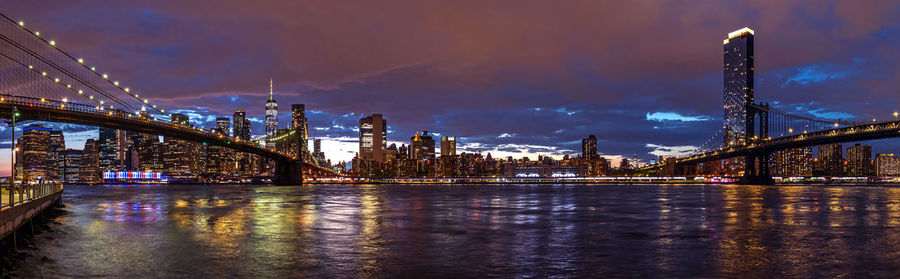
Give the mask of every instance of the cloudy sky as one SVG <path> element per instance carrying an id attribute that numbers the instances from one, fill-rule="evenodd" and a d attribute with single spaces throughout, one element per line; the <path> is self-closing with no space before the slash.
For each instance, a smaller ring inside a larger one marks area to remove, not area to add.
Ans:
<path id="1" fill-rule="evenodd" d="M 323 139 L 327 158 L 346 161 L 356 152 L 357 120 L 367 114 L 382 113 L 388 121 L 390 142 L 407 142 L 417 129 L 460 138 L 460 149 L 518 156 L 559 155 L 580 153 L 580 139 L 595 133 L 599 151 L 612 157 L 636 155 L 644 159 L 691 150 L 713 136 L 722 124 L 722 41 L 729 32 L 748 26 L 756 31 L 756 99 L 797 114 L 828 119 L 890 118 L 900 107 L 900 2 L 892 1 L 480 1 L 64 1 L 0 0 L 0 11 L 59 42 L 62 48 L 85 58 L 170 111 L 188 112 L 195 123 L 211 128 L 215 116 L 231 115 L 235 109 L 245 109 L 253 118 L 253 134 L 263 134 L 262 116 L 270 76 L 275 82 L 275 97 L 282 107 L 281 126 L 287 126 L 289 104 L 306 103 L 312 136 Z M 900 151 L 900 141 L 874 141 L 875 152 Z M 68 127 L 67 138 L 82 140 L 96 133 L 82 127 Z"/>

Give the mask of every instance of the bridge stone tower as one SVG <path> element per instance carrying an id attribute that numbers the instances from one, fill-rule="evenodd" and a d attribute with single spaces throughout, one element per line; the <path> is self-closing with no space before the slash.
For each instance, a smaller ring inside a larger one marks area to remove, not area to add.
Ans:
<path id="1" fill-rule="evenodd" d="M 295 159 L 282 159 L 275 162 L 275 170 L 273 184 L 278 185 L 302 185 L 303 181 L 303 151 L 306 147 L 306 141 L 301 137 L 287 137 L 290 138 L 296 138 L 297 142 L 297 146 L 295 154 L 291 154 Z"/>

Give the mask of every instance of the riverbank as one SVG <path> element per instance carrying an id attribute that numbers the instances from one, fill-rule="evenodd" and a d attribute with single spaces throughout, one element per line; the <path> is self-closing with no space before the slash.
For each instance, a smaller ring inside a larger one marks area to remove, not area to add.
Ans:
<path id="1" fill-rule="evenodd" d="M 37 244 L 40 239 L 52 240 L 59 234 L 65 234 L 52 227 L 59 224 L 56 219 L 67 214 L 63 204 L 60 202 L 46 208 L 36 215 L 26 224 L 18 228 L 15 232 L 4 238 L 0 242 L 0 278 L 13 278 L 20 277 L 25 278 L 30 277 L 34 279 L 35 275 L 20 274 L 21 270 L 20 267 L 30 264 L 41 264 L 49 261 L 48 257 L 33 258 L 31 251 L 38 249 Z"/>

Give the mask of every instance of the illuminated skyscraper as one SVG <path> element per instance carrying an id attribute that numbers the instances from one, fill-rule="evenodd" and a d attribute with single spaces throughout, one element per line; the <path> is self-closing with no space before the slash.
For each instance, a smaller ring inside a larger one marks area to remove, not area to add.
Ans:
<path id="1" fill-rule="evenodd" d="M 434 139 L 427 133 L 429 132 L 423 130 L 421 134 L 417 131 L 415 135 L 411 137 L 410 154 L 410 159 L 419 161 L 424 160 L 435 160 L 435 144 Z"/>
<path id="2" fill-rule="evenodd" d="M 230 127 L 230 123 L 231 121 L 229 118 L 225 117 L 218 117 L 220 118 L 216 118 L 216 122 L 214 132 L 218 134 L 223 134 L 221 135 L 229 136 Z"/>
<path id="3" fill-rule="evenodd" d="M 195 177 L 201 173 L 196 165 L 207 161 L 207 156 L 200 155 L 202 148 L 199 143 L 192 142 L 167 136 L 164 139 L 164 152 L 163 157 L 164 173 L 173 181 L 187 181 Z M 172 123 L 177 125 L 190 126 L 188 116 L 181 114 L 173 114 L 172 119 Z"/>
<path id="4" fill-rule="evenodd" d="M 385 162 L 385 150 L 387 146 L 387 127 L 386 122 L 381 114 L 373 114 L 372 116 L 366 117 L 359 120 L 359 131 L 360 135 L 359 144 L 359 156 L 364 159 Z"/>
<path id="5" fill-rule="evenodd" d="M 79 168 L 79 173 L 78 177 L 81 182 L 86 183 L 93 183 L 97 182 L 101 179 L 99 168 L 98 148 L 94 139 L 87 139 L 84 146 L 80 159 Z"/>
<path id="6" fill-rule="evenodd" d="M 291 114 L 292 120 L 291 129 L 296 130 L 300 133 L 302 140 L 308 140 L 308 126 L 307 119 L 305 115 L 305 104 L 292 104 Z"/>
<path id="7" fill-rule="evenodd" d="M 266 108 L 265 113 L 265 130 L 267 139 L 276 137 L 277 127 L 277 121 L 278 107 L 277 103 L 274 99 L 273 82 L 270 78 L 270 97 L 265 104 Z M 275 141 L 266 141 L 266 147 L 271 148 L 275 148 Z"/>
<path id="8" fill-rule="evenodd" d="M 589 135 L 589 137 L 582 140 L 582 158 L 587 159 L 595 159 L 599 158 L 597 150 L 597 139 L 595 135 Z"/>
<path id="9" fill-rule="evenodd" d="M 250 123 L 249 119 L 247 119 L 245 110 L 236 110 L 234 114 L 232 119 L 233 123 L 233 137 L 243 140 L 249 141 L 251 139 L 250 134 Z"/>
<path id="10" fill-rule="evenodd" d="M 304 104 L 292 104 L 291 109 L 291 129 L 297 133 L 299 137 L 299 142 L 303 144 L 300 145 L 301 151 L 302 156 L 304 156 L 304 160 L 309 159 L 305 157 L 309 155 L 307 146 L 308 144 L 308 126 L 307 119 L 305 115 L 305 108 Z"/>
<path id="11" fill-rule="evenodd" d="M 54 130 L 50 134 L 50 144 L 48 148 L 48 166 L 45 180 L 56 181 L 62 181 L 62 171 L 61 169 L 63 162 L 61 155 L 62 151 L 66 149 L 64 136 L 63 132 Z"/>
<path id="12" fill-rule="evenodd" d="M 19 142 L 21 149 L 21 159 L 17 158 L 17 161 L 21 163 L 22 167 L 22 177 L 23 181 L 33 181 L 46 179 L 46 174 L 48 167 L 48 151 L 50 143 L 50 135 L 52 130 L 39 125 L 29 125 L 23 129 L 23 135 L 19 138 Z"/>
<path id="13" fill-rule="evenodd" d="M 441 155 L 442 157 L 447 156 L 452 156 L 456 155 L 456 138 L 454 137 L 442 137 L 441 142 Z"/>
<path id="14" fill-rule="evenodd" d="M 742 145 L 746 143 L 746 130 L 747 116 L 746 105 L 753 103 L 754 97 L 754 52 L 753 47 L 754 31 L 746 27 L 730 33 L 724 41 L 724 142 L 726 147 L 731 146 Z"/>

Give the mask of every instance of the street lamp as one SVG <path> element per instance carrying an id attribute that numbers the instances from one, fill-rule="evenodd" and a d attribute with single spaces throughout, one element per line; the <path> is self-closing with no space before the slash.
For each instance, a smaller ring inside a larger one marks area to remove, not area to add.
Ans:
<path id="1" fill-rule="evenodd" d="M 14 183 L 16 175 L 15 172 L 15 122 L 21 115 L 14 105 L 11 120 L 11 143 L 12 141 L 11 150 L 11 171 L 9 193 L 9 202 L 11 206 L 14 202 Z"/>

